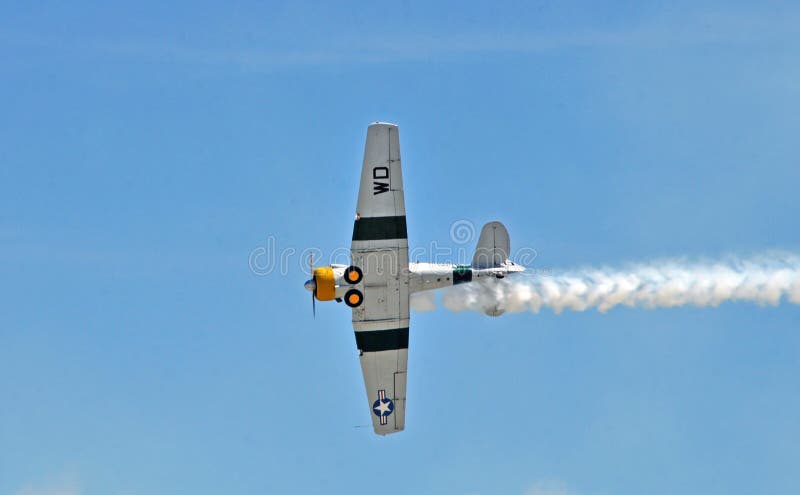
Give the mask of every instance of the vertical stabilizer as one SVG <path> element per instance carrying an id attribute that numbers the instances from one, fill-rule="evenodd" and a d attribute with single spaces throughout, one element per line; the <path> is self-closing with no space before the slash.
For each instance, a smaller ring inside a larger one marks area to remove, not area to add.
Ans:
<path id="1" fill-rule="evenodd" d="M 503 265 L 510 255 L 510 240 L 508 232 L 505 226 L 500 221 L 493 221 L 483 225 L 472 262 L 472 267 L 477 268 L 491 268 Z"/>

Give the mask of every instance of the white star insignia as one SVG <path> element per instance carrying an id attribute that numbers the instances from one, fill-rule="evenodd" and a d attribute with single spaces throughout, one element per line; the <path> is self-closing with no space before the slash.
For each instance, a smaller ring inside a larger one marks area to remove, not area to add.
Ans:
<path id="1" fill-rule="evenodd" d="M 381 415 L 383 415 L 389 411 L 390 407 L 389 405 L 390 403 L 387 399 L 384 403 L 384 401 L 379 401 L 378 405 L 374 407 L 375 410 L 380 412 Z"/>

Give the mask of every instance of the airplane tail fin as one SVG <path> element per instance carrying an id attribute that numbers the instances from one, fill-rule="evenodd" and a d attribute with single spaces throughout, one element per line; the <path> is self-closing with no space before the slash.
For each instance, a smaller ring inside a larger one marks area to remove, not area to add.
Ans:
<path id="1" fill-rule="evenodd" d="M 489 268 L 498 267 L 504 264 L 510 258 L 510 240 L 508 232 L 505 226 L 500 221 L 493 221 L 484 225 L 481 231 L 473 258 L 472 263 L 472 267 L 477 268 Z"/>

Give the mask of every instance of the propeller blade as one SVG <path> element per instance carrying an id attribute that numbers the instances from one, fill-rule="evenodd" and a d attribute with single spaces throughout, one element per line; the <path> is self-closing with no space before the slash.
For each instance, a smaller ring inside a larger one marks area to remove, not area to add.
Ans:
<path id="1" fill-rule="evenodd" d="M 316 295 L 316 284 L 312 293 L 312 313 L 314 320 L 316 315 L 315 303 Z M 316 283 L 314 275 L 313 253 L 310 253 L 310 269 L 311 279 Z"/>

